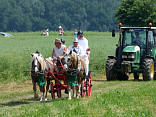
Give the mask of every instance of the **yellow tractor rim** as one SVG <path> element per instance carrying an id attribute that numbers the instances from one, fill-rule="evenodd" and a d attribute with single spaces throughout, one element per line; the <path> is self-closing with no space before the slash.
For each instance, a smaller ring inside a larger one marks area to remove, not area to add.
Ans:
<path id="1" fill-rule="evenodd" d="M 153 78 L 154 76 L 154 66 L 155 65 L 151 64 L 150 71 L 150 77 Z"/>

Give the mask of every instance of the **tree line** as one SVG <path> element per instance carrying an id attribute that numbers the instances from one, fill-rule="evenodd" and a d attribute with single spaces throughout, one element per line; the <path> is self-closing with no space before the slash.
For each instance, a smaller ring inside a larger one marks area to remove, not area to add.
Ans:
<path id="1" fill-rule="evenodd" d="M 57 31 L 60 24 L 64 29 L 64 30 L 68 30 L 68 31 L 76 29 L 80 29 L 88 31 L 110 31 L 114 28 L 116 27 L 115 20 L 115 11 L 120 5 L 120 0 L 0 0 L 0 32 L 3 31 L 15 31 L 20 32 L 35 31 L 39 31 L 47 28 L 53 31 Z"/>

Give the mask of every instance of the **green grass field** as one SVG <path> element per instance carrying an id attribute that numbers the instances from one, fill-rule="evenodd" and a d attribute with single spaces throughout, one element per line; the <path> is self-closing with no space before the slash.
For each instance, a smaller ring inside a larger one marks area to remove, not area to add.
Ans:
<path id="1" fill-rule="evenodd" d="M 66 95 L 63 90 L 61 99 L 52 100 L 50 94 L 48 94 L 49 101 L 40 104 L 39 99 L 33 99 L 33 93 L 31 80 L 29 71 L 31 58 L 30 53 L 39 50 L 44 57 L 50 57 L 54 46 L 53 40 L 59 37 L 57 32 L 50 32 L 50 37 L 40 37 L 41 32 L 27 32 L 25 33 L 11 33 L 15 37 L 8 38 L 0 37 L 0 95 L 0 117 L 19 117 L 32 117 L 37 116 L 41 117 L 64 116 L 77 116 L 75 117 L 83 116 L 87 116 L 120 117 L 156 117 L 156 81 L 143 81 L 141 78 L 139 81 L 135 81 L 131 77 L 129 81 L 106 81 L 105 74 L 105 66 L 108 55 L 114 55 L 116 46 L 118 39 L 118 33 L 115 38 L 111 37 L 111 33 L 93 32 L 84 32 L 84 36 L 88 39 L 91 51 L 90 58 L 90 68 L 92 71 L 92 85 L 93 83 L 91 98 L 85 97 L 86 98 L 68 100 Z M 66 32 L 63 37 L 66 41 L 66 46 L 69 47 L 74 39 L 73 32 Z"/>

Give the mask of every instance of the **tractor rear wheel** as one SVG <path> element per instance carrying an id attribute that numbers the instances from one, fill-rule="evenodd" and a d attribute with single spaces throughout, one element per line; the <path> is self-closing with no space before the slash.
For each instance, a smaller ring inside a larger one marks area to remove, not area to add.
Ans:
<path id="1" fill-rule="evenodd" d="M 114 80 L 116 80 L 117 75 L 114 71 L 114 69 L 116 66 L 117 61 L 114 59 L 112 59 L 108 58 L 106 64 L 106 75 L 107 81 Z"/>
<path id="2" fill-rule="evenodd" d="M 154 63 L 153 59 L 150 58 L 146 58 L 143 63 L 143 80 L 146 81 L 153 80 L 154 78 Z"/>
<path id="3" fill-rule="evenodd" d="M 134 80 L 138 80 L 139 78 L 139 73 L 133 73 L 134 79 Z"/>

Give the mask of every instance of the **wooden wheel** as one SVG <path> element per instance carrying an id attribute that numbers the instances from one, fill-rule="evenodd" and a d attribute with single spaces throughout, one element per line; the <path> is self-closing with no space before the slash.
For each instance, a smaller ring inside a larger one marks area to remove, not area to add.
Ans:
<path id="1" fill-rule="evenodd" d="M 82 98 L 86 97 L 85 96 L 86 89 L 86 85 L 85 80 L 83 80 L 82 85 L 81 91 L 82 95 Z"/>
<path id="2" fill-rule="evenodd" d="M 87 82 L 87 94 L 89 98 L 91 95 L 91 87 L 92 89 L 91 82 L 91 78 L 87 78 L 89 79 Z"/>

